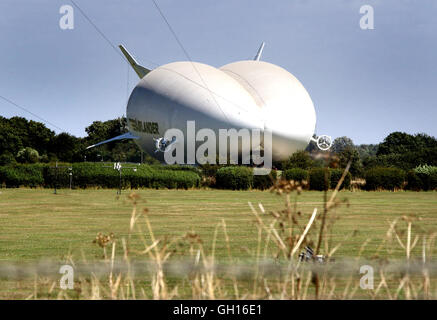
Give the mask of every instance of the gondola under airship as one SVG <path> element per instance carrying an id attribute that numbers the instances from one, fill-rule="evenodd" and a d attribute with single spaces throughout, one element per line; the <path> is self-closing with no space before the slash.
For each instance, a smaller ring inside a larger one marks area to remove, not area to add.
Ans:
<path id="1" fill-rule="evenodd" d="M 308 93 L 298 79 L 281 67 L 260 60 L 264 44 L 263 42 L 254 59 L 235 62 L 217 68 L 201 63 L 189 61 L 175 62 L 150 70 L 140 65 L 122 45 L 118 46 L 140 79 L 129 98 L 126 113 L 129 132 L 124 134 L 88 147 L 91 148 L 114 140 L 134 139 L 141 149 L 163 161 L 163 151 L 173 142 L 163 137 L 168 129 L 176 128 L 187 134 L 187 121 L 195 121 L 196 130 L 204 128 L 212 129 L 219 136 L 218 129 L 257 129 L 263 132 L 268 129 L 272 134 L 272 161 L 285 160 L 296 151 L 305 149 L 311 140 L 316 142 L 320 149 L 325 150 L 332 144 L 329 136 L 321 136 L 317 139 L 313 139 L 316 122 L 316 115 L 313 103 Z"/>

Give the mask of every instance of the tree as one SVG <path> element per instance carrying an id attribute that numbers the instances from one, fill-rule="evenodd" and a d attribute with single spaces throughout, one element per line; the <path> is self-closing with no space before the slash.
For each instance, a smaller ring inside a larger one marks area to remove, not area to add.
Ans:
<path id="1" fill-rule="evenodd" d="M 311 139 L 308 145 L 305 150 L 311 154 L 317 153 L 321 150 L 318 147 L 316 142 L 312 140 Z M 313 137 L 315 140 L 317 137 L 317 135 L 314 134 Z"/>
<path id="2" fill-rule="evenodd" d="M 81 139 L 73 136 L 67 133 L 63 132 L 53 138 L 50 150 L 54 154 L 55 154 L 57 159 L 61 161 L 68 162 L 73 162 L 82 161 L 82 152 L 84 148 L 83 144 Z"/>
<path id="3" fill-rule="evenodd" d="M 8 151 L 7 151 L 4 153 L 0 154 L 0 166 L 2 166 L 12 164 L 16 162 L 15 157 L 14 158 L 13 154 Z"/>
<path id="4" fill-rule="evenodd" d="M 30 120 L 27 125 L 27 138 L 28 140 L 26 145 L 31 147 L 37 150 L 41 154 L 47 154 L 49 148 L 55 136 L 55 132 L 47 128 L 43 123 L 37 122 Z"/>
<path id="5" fill-rule="evenodd" d="M 51 130 L 46 127 L 45 124 L 20 117 L 13 117 L 9 119 L 0 116 L 0 155 L 7 154 L 2 158 L 3 163 L 12 162 L 11 153 L 15 160 L 20 151 L 20 162 L 35 161 L 28 158 L 30 152 L 22 150 L 28 147 L 38 152 L 40 162 L 50 162 L 58 160 L 68 162 L 74 162 L 83 161 L 86 155 L 87 160 L 96 161 L 102 158 L 109 161 L 118 161 L 139 162 L 141 159 L 141 152 L 135 142 L 130 140 L 109 143 L 89 150 L 85 152 L 85 147 L 98 142 L 109 139 L 127 132 L 127 122 L 125 118 L 110 120 L 102 122 L 96 121 L 86 128 L 88 136 L 84 138 L 79 138 L 66 133 L 61 133 L 57 135 Z M 145 154 L 143 158 L 147 158 Z"/>
<path id="6" fill-rule="evenodd" d="M 30 147 L 28 147 L 21 149 L 17 154 L 17 160 L 21 163 L 37 163 L 39 159 L 39 155 L 38 151 Z"/>
<path id="7" fill-rule="evenodd" d="M 46 154 L 48 149 L 55 134 L 52 130 L 48 129 L 45 125 L 39 122 L 31 121 L 21 117 L 13 117 L 9 119 L 0 116 L 0 153 L 9 152 L 13 154 L 17 154 L 22 149 L 26 146 L 31 148 L 37 150 L 39 154 Z"/>
<path id="8" fill-rule="evenodd" d="M 437 141 L 435 138 L 422 133 L 422 134 L 411 135 L 403 132 L 393 132 L 387 136 L 381 144 L 379 144 L 377 155 L 402 154 L 412 152 L 419 152 L 423 149 L 428 148 L 437 148 Z"/>
<path id="9" fill-rule="evenodd" d="M 3 118 L 5 117 L 0 117 L 0 154 L 9 153 L 16 155 L 19 150 L 24 147 L 21 138 L 19 134 L 10 123 L 9 119 Z"/>
<path id="10" fill-rule="evenodd" d="M 90 149 L 87 153 L 87 160 L 97 161 L 103 158 L 106 161 L 117 161 L 140 162 L 141 158 L 141 151 L 133 140 L 127 140 L 123 141 L 111 142 L 95 148 Z M 92 124 L 85 129 L 88 135 L 85 139 L 85 143 L 89 145 L 103 141 L 128 132 L 127 127 L 127 121 L 124 117 L 120 119 L 109 120 L 104 122 L 98 121 L 93 122 Z"/>
<path id="11" fill-rule="evenodd" d="M 353 142 L 352 139 L 349 138 L 345 136 L 343 136 L 335 139 L 334 140 L 331 149 L 334 153 L 339 153 L 346 149 L 347 148 L 353 148 L 355 147 Z"/>
<path id="12" fill-rule="evenodd" d="M 376 156 L 378 149 L 378 145 L 372 144 L 362 144 L 358 146 L 356 146 L 356 148 L 357 150 L 361 159 L 363 160 L 370 157 L 375 156 Z"/>
<path id="13" fill-rule="evenodd" d="M 417 148 L 421 150 L 421 149 L 430 148 L 437 148 L 437 139 L 424 133 L 420 133 L 415 135 L 416 143 Z"/>
<path id="14" fill-rule="evenodd" d="M 377 155 L 380 156 L 380 155 L 399 154 L 405 153 L 414 149 L 415 149 L 415 141 L 414 136 L 403 132 L 393 132 L 386 137 L 383 142 L 379 144 Z"/>
<path id="15" fill-rule="evenodd" d="M 288 160 L 284 162 L 283 166 L 283 170 L 294 168 L 308 169 L 312 167 L 313 163 L 313 161 L 311 157 L 307 151 L 298 151 L 296 152 L 290 156 Z"/>
<path id="16" fill-rule="evenodd" d="M 349 171 L 352 175 L 353 177 L 360 176 L 362 175 L 363 171 L 363 165 L 360 158 L 358 151 L 354 148 L 350 147 L 348 147 L 339 153 L 339 166 L 342 168 L 346 168 L 348 162 L 351 161 L 351 165 Z"/>
<path id="17" fill-rule="evenodd" d="M 89 126 L 85 130 L 88 135 L 86 138 L 87 142 L 89 142 L 93 144 L 105 140 L 109 139 L 127 132 L 126 125 L 126 118 L 110 120 L 103 122 L 99 121 L 95 121 Z M 110 148 L 111 150 L 115 143 L 109 143 Z"/>

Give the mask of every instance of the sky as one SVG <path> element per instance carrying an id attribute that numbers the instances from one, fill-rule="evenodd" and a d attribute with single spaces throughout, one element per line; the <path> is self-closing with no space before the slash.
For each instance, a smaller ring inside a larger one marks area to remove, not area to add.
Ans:
<path id="1" fill-rule="evenodd" d="M 262 60 L 281 66 L 298 78 L 310 94 L 317 114 L 316 135 L 326 134 L 333 137 L 348 136 L 357 144 L 380 143 L 390 132 L 425 133 L 437 137 L 437 0 L 410 1 L 404 0 L 280 0 L 272 1 L 244 0 L 156 0 L 192 60 L 218 67 L 234 61 L 252 59 L 262 41 L 266 42 Z M 64 131 L 77 136 L 86 136 L 85 127 L 97 120 L 104 121 L 125 115 L 127 100 L 139 78 L 108 42 L 98 33 L 76 7 L 74 11 L 74 29 L 62 30 L 59 25 L 61 5 L 72 5 L 69 0 L 1 0 L 0 8 L 0 95 L 23 107 L 57 127 L 47 125 L 57 133 Z M 186 56 L 171 33 L 151 0 L 73 0 L 113 45 L 124 44 L 143 66 L 150 68 L 175 61 L 187 60 Z M 36 117 L 0 99 L 0 115 L 5 117 L 20 116 L 39 121 Z M 364 5 L 371 5 L 374 10 L 374 30 L 360 29 L 360 8 Z"/>

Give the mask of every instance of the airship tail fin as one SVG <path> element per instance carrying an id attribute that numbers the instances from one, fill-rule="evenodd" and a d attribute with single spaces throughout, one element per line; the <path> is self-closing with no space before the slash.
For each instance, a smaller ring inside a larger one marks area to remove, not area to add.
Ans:
<path id="1" fill-rule="evenodd" d="M 265 42 L 262 42 L 261 46 L 260 46 L 256 55 L 254 59 L 255 61 L 259 61 L 261 58 L 262 54 L 265 44 Z"/>
<path id="2" fill-rule="evenodd" d="M 138 64 L 134 57 L 126 50 L 126 49 L 123 45 L 119 45 L 119 47 L 123 54 L 126 58 L 129 63 L 132 67 L 139 77 L 141 79 L 151 71 L 151 70 L 148 69 Z"/>
<path id="3" fill-rule="evenodd" d="M 139 137 L 133 135 L 133 134 L 129 132 L 112 138 L 104 141 L 99 142 L 93 145 L 87 147 L 86 149 L 89 149 L 100 145 L 105 144 L 109 142 L 120 140 L 129 139 L 139 139 Z"/>

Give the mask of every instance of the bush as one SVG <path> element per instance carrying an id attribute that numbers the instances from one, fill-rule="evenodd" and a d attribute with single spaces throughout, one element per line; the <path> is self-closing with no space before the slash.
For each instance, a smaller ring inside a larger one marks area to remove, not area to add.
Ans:
<path id="1" fill-rule="evenodd" d="M 6 166 L 0 167 L 0 184 L 9 187 L 18 187 L 22 186 L 27 187 L 36 187 L 44 185 L 43 172 L 43 165 L 38 164 L 30 165 L 24 165 L 18 164 L 16 165 Z"/>
<path id="2" fill-rule="evenodd" d="M 366 168 L 383 167 L 396 167 L 404 170 L 408 170 L 416 168 L 419 164 L 427 163 L 433 166 L 437 166 L 437 147 L 433 147 L 429 148 L 424 148 L 419 150 L 415 152 L 407 152 L 400 154 L 391 154 L 375 156 L 370 157 L 365 160 L 364 164 Z"/>
<path id="3" fill-rule="evenodd" d="M 17 153 L 17 157 L 18 162 L 23 163 L 37 163 L 39 159 L 39 155 L 38 151 L 32 148 L 28 147 L 22 149 Z"/>
<path id="4" fill-rule="evenodd" d="M 152 166 L 143 164 L 135 166 L 133 165 L 125 166 L 130 168 L 122 169 L 122 187 L 141 188 L 139 187 L 154 188 L 181 188 L 185 189 L 199 186 L 200 178 L 198 174 L 191 169 L 178 170 L 170 165 L 169 169 L 165 166 Z M 73 165 L 73 177 L 74 185 L 84 188 L 89 187 L 94 187 L 119 188 L 120 178 L 119 171 L 114 169 L 112 164 L 106 164 L 106 166 L 96 163 L 77 163 Z"/>
<path id="5" fill-rule="evenodd" d="M 219 169 L 223 167 L 223 165 L 211 164 L 207 163 L 200 166 L 201 170 L 202 176 L 207 177 L 216 177 L 216 174 Z"/>
<path id="6" fill-rule="evenodd" d="M 159 170 L 157 170 L 145 165 L 140 165 L 136 172 L 132 170 L 126 171 L 126 177 L 129 181 L 132 188 L 145 187 L 151 188 L 186 189 L 196 187 L 198 187 L 200 183 L 200 176 L 195 172 L 191 170 L 176 170 L 172 169 L 166 170 L 164 166 Z"/>
<path id="7" fill-rule="evenodd" d="M 421 181 L 421 189 L 424 190 L 433 190 L 437 188 L 437 166 L 421 165 L 422 166 L 418 166 L 413 170 L 416 175 Z"/>
<path id="8" fill-rule="evenodd" d="M 436 190 L 437 188 L 437 173 L 433 172 L 435 173 L 426 174 L 420 173 L 417 174 L 421 180 L 422 182 L 422 189 L 426 191 L 431 190 Z"/>
<path id="9" fill-rule="evenodd" d="M 189 171 L 193 172 L 197 174 L 200 174 L 200 171 L 196 166 L 192 165 L 183 165 L 175 164 L 171 165 L 157 164 L 151 164 L 153 165 L 149 165 L 152 169 L 160 171 L 163 170 L 182 171 Z"/>
<path id="10" fill-rule="evenodd" d="M 309 171 L 309 186 L 311 190 L 317 190 L 321 191 L 328 190 L 330 186 L 330 170 L 326 168 L 314 168 Z"/>
<path id="11" fill-rule="evenodd" d="M 297 168 L 292 168 L 294 169 L 289 169 L 284 171 L 283 173 L 283 177 L 287 180 L 292 180 L 301 182 L 302 181 L 308 181 L 309 179 L 309 175 L 308 171 L 303 169 Z"/>
<path id="12" fill-rule="evenodd" d="M 246 190 L 251 188 L 253 184 L 253 173 L 252 169 L 247 167 L 234 166 L 225 167 L 221 168 L 217 171 L 216 178 L 216 187 L 221 189 L 242 190 Z"/>
<path id="13" fill-rule="evenodd" d="M 76 187 L 83 188 L 92 187 L 115 188 L 119 188 L 119 172 L 113 168 L 113 164 L 109 163 L 96 163 L 86 162 L 84 163 L 76 163 L 72 165 L 73 171 L 73 182 Z M 128 171 L 124 169 L 122 177 L 122 187 L 126 187 L 125 180 L 125 176 Z"/>
<path id="14" fill-rule="evenodd" d="M 346 168 L 348 162 L 351 161 L 351 165 L 349 171 L 354 177 L 362 177 L 363 167 L 362 161 L 361 161 L 358 150 L 354 148 L 346 147 L 345 149 L 338 154 L 340 168 Z"/>
<path id="15" fill-rule="evenodd" d="M 277 171 L 272 169 L 268 175 L 254 175 L 253 180 L 253 188 L 263 190 L 268 189 L 273 186 L 273 185 L 277 178 Z"/>
<path id="16" fill-rule="evenodd" d="M 416 173 L 414 170 L 409 170 L 407 173 L 407 189 L 417 191 L 423 190 L 423 184 L 421 179 Z"/>
<path id="17" fill-rule="evenodd" d="M 332 189 L 335 189 L 337 185 L 343 174 L 344 170 L 342 169 L 331 169 L 330 171 L 331 175 L 330 184 Z M 348 172 L 345 177 L 340 189 L 348 189 L 350 188 L 352 176 L 350 172 Z"/>
<path id="18" fill-rule="evenodd" d="M 376 190 L 380 189 L 393 190 L 402 188 L 403 184 L 405 181 L 405 172 L 402 170 L 397 168 L 383 167 L 376 167 L 366 171 L 365 176 L 366 183 L 365 188 L 368 190 Z"/>
<path id="19" fill-rule="evenodd" d="M 425 174 L 430 175 L 437 173 L 437 166 L 421 165 L 419 166 L 417 166 L 414 170 L 415 173 L 421 173 Z"/>
<path id="20" fill-rule="evenodd" d="M 0 155 L 0 166 L 15 164 L 16 162 L 15 157 L 10 152 L 6 152 Z"/>
<path id="21" fill-rule="evenodd" d="M 414 175 L 417 181 L 412 181 L 411 184 L 412 184 L 411 189 L 414 190 L 433 190 L 437 188 L 437 166 L 421 165 L 415 168 L 409 175 L 413 176 Z M 410 185 L 410 180 L 408 184 Z"/>
<path id="22" fill-rule="evenodd" d="M 294 153 L 283 163 L 283 169 L 285 170 L 295 168 L 305 169 L 309 169 L 313 165 L 313 161 L 311 157 L 308 152 L 304 151 L 298 151 Z"/>
<path id="23" fill-rule="evenodd" d="M 55 188 L 55 183 L 57 188 L 65 188 L 69 187 L 70 181 L 70 172 L 73 171 L 68 169 L 72 167 L 71 164 L 65 163 L 58 163 L 58 169 L 55 168 L 56 164 L 53 163 L 43 165 L 43 169 L 44 187 L 51 188 Z"/>
<path id="24" fill-rule="evenodd" d="M 60 163 L 57 172 L 53 164 L 48 165 L 44 164 L 22 165 L 4 167 L 0 167 L 0 183 L 4 184 L 8 187 L 15 187 L 24 186 L 33 187 L 38 186 L 51 187 L 68 188 L 70 181 L 70 171 L 72 174 L 72 186 L 82 188 L 92 187 L 113 188 L 119 188 L 120 176 L 118 171 L 113 168 L 113 164 L 89 163 L 75 163 L 71 165 Z M 129 167 L 136 167 L 136 171 L 126 168 L 122 170 L 122 188 L 138 188 L 142 187 L 151 188 L 181 188 L 186 189 L 200 186 L 200 178 L 198 174 L 191 169 L 186 169 L 178 170 L 173 167 L 168 168 L 164 166 L 158 167 L 153 167 L 149 165 L 129 165 Z M 72 166 L 72 171 L 68 169 Z"/>

